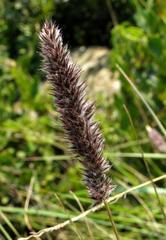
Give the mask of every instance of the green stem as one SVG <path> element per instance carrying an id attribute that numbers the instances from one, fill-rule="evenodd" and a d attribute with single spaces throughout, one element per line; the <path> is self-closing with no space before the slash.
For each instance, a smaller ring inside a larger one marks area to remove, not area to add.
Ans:
<path id="1" fill-rule="evenodd" d="M 142 153 L 140 152 L 135 153 L 127 152 L 106 152 L 105 155 L 106 157 L 111 158 L 140 158 L 142 157 Z M 166 154 L 164 153 L 144 153 L 144 158 L 159 159 L 164 159 L 165 161 L 166 157 Z"/>
<path id="2" fill-rule="evenodd" d="M 108 201 L 104 201 L 105 206 L 107 210 L 110 221 L 112 225 L 113 231 L 115 235 L 117 240 L 121 240 L 120 239 L 115 223 L 113 219 L 111 210 L 107 202 Z"/>

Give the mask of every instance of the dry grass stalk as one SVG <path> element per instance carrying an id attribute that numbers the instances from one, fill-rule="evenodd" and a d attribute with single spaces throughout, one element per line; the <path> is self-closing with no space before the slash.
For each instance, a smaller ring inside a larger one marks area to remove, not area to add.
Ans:
<path id="1" fill-rule="evenodd" d="M 76 222 L 84 218 L 91 213 L 95 212 L 105 206 L 105 203 L 103 202 L 87 210 L 79 215 L 72 218 L 64 222 L 54 226 L 43 229 L 36 233 L 24 238 L 24 237 L 17 239 L 20 240 L 26 240 L 35 239 L 38 237 L 40 237 L 47 233 L 52 233 L 50 232 L 56 231 L 63 228 L 68 225 L 72 223 L 70 222 Z M 149 181 L 147 181 L 139 185 L 132 187 L 131 187 L 125 191 L 115 195 L 115 196 L 110 197 L 106 200 L 107 204 L 111 202 L 112 204 L 116 202 L 121 198 L 134 191 L 144 187 L 151 184 L 151 180 Z M 153 183 L 164 179 L 166 178 L 166 174 L 165 174 L 161 176 L 153 179 Z"/>

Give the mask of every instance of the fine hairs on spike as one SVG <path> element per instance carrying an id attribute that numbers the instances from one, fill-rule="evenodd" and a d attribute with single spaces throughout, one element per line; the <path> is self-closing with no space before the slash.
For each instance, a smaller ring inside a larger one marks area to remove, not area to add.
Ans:
<path id="1" fill-rule="evenodd" d="M 73 63 L 67 46 L 63 44 L 61 32 L 58 27 L 54 23 L 46 21 L 44 24 L 39 36 L 41 44 L 41 53 L 43 60 L 43 69 L 46 75 L 47 80 L 50 82 L 52 89 L 52 93 L 55 99 L 55 103 L 68 139 L 71 145 L 71 148 L 76 157 L 80 160 L 84 167 L 84 172 L 83 174 L 85 183 L 88 189 L 90 197 L 97 203 L 107 199 L 114 188 L 106 173 L 110 170 L 110 166 L 103 156 L 103 138 L 98 125 L 93 119 L 94 109 L 94 105 L 86 100 L 86 87 L 85 83 L 80 81 L 80 69 Z"/>

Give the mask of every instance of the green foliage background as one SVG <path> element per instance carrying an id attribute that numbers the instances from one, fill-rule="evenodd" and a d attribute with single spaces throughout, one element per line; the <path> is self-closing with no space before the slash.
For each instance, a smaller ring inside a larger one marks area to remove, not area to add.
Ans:
<path id="1" fill-rule="evenodd" d="M 38 40 L 38 32 L 45 19 L 55 19 L 62 27 L 65 41 L 73 48 L 80 45 L 101 45 L 110 46 L 110 61 L 108 67 L 116 71 L 115 63 L 120 64 L 146 98 L 162 122 L 165 123 L 166 117 L 165 111 L 166 99 L 165 83 L 166 79 L 166 3 L 161 0 L 154 1 L 150 0 L 110 1 L 89 0 L 83 1 L 74 0 L 66 1 L 47 1 L 43 0 L 23 1 L 9 1 L 1 0 L 0 6 L 0 134 L 0 239 L 17 239 L 18 232 L 21 236 L 29 234 L 32 229 L 36 231 L 48 226 L 54 225 L 80 213 L 79 207 L 69 190 L 73 191 L 79 198 L 81 203 L 86 210 L 92 204 L 88 197 L 85 187 L 82 183 L 80 164 L 71 158 L 63 137 L 63 130 L 60 125 L 58 115 L 55 110 L 53 100 L 49 94 L 49 88 L 45 82 L 41 73 Z M 110 173 L 114 183 L 118 185 L 115 193 L 140 183 L 149 179 L 144 163 L 140 158 L 123 158 L 123 152 L 131 153 L 140 152 L 135 133 L 122 104 L 127 106 L 133 120 L 143 151 L 151 153 L 157 152 L 148 140 L 145 128 L 146 125 L 157 126 L 138 98 L 124 79 L 119 75 L 122 85 L 122 90 L 112 99 L 107 99 L 104 93 L 96 98 L 96 104 L 97 108 L 96 119 L 100 121 L 102 130 L 106 140 L 104 153 L 114 165 Z M 152 185 L 129 195 L 111 206 L 117 227 L 123 239 L 166 239 L 166 230 L 161 211 L 153 190 Z M 99 212 L 91 214 L 88 219 L 94 239 L 112 239 L 112 233 L 109 221 L 105 209 Z M 80 222 L 42 239 L 90 239 L 85 223 Z M 148 161 L 153 177 L 157 177 L 165 172 L 166 168 L 165 160 L 159 158 L 153 159 L 149 157 Z M 30 182 L 34 178 L 33 192 L 29 205 L 28 213 L 30 225 L 29 227 L 24 217 L 24 206 Z M 157 186 L 162 204 L 166 204 L 165 197 L 165 188 L 166 183 L 161 181 Z M 108 3 L 111 3 L 118 21 L 117 25 L 113 27 Z M 113 157 L 113 153 L 122 153 L 120 157 Z M 8 220 L 3 217 L 2 212 Z M 11 225 L 15 228 L 13 232 Z"/>

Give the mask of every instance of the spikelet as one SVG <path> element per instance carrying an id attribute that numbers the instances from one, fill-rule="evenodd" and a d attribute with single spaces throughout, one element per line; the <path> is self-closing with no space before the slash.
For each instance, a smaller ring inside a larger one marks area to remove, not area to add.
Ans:
<path id="1" fill-rule="evenodd" d="M 71 145 L 72 150 L 76 157 L 80 160 L 84 167 L 84 172 L 83 174 L 85 183 L 88 189 L 90 197 L 97 203 L 107 199 L 111 192 L 113 191 L 114 187 L 111 183 L 111 181 L 107 176 L 110 166 L 103 156 L 102 154 L 103 150 L 103 138 L 99 128 L 98 123 L 94 122 L 92 118 L 94 113 L 94 105 L 85 99 L 86 93 L 86 87 L 85 83 L 80 81 L 80 69 L 73 63 L 67 46 L 63 44 L 61 32 L 57 26 L 51 22 L 45 22 L 39 36 L 41 43 L 41 53 L 43 60 L 43 70 L 45 71 L 47 80 L 51 83 L 52 88 L 52 92 L 54 96 L 57 109 L 60 114 L 60 118 L 66 133 L 67 138 Z"/>
<path id="2" fill-rule="evenodd" d="M 151 128 L 150 126 L 146 126 L 147 131 L 148 135 L 149 138 L 151 142 L 156 149 L 161 152 L 166 152 L 166 142 L 164 138 L 155 128 Z"/>

